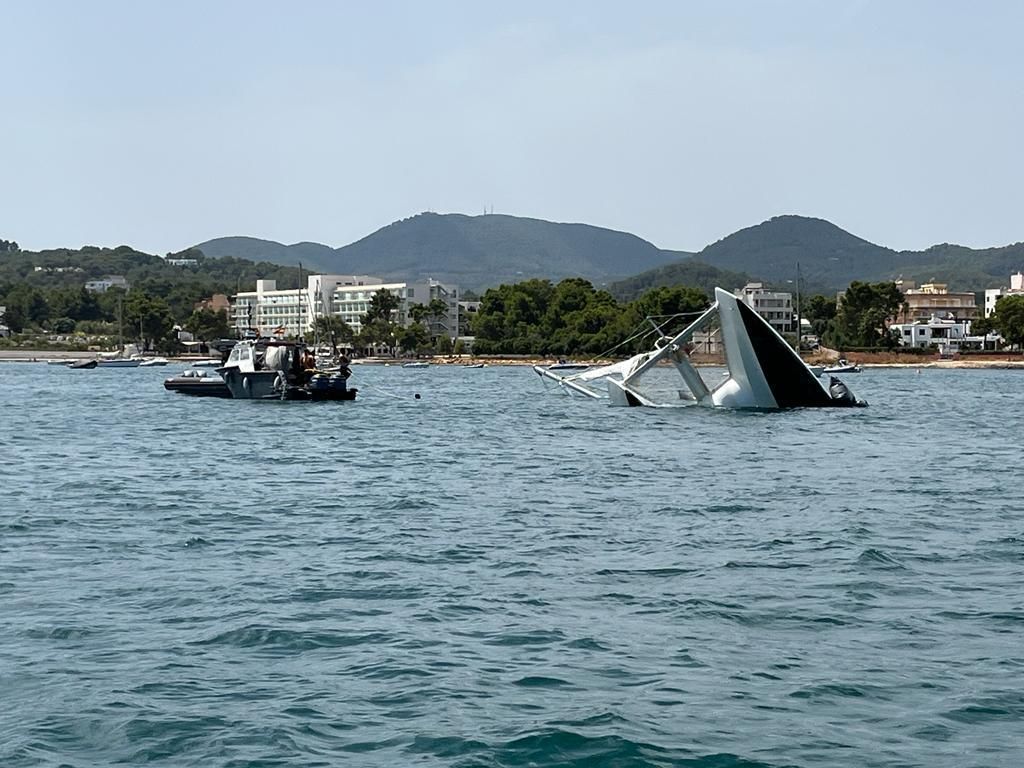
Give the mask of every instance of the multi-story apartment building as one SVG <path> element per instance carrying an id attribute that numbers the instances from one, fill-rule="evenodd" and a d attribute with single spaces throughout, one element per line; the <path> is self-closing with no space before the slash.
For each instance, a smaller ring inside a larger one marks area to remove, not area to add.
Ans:
<path id="1" fill-rule="evenodd" d="M 1003 287 L 995 289 L 988 289 L 985 291 L 984 306 L 984 316 L 989 317 L 995 309 L 995 305 L 999 298 L 1003 296 L 1024 294 L 1024 274 L 1020 272 L 1010 276 L 1010 282 L 1009 287 Z"/>
<path id="2" fill-rule="evenodd" d="M 929 320 L 931 317 L 952 318 L 958 320 L 970 320 L 977 317 L 977 306 L 974 292 L 950 292 L 947 284 L 934 282 L 924 284 L 919 288 L 915 288 L 912 282 L 898 280 L 897 284 L 904 296 L 905 304 L 896 317 L 897 323 L 903 324 Z"/>
<path id="3" fill-rule="evenodd" d="M 765 288 L 762 282 L 753 282 L 736 291 L 736 295 L 739 300 L 746 304 L 769 323 L 779 333 L 795 332 L 792 294 L 788 292 L 771 291 Z"/>

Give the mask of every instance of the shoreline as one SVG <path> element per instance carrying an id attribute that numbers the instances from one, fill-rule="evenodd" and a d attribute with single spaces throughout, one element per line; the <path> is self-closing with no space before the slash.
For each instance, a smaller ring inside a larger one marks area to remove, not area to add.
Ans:
<path id="1" fill-rule="evenodd" d="M 962 369 L 967 370 L 1024 369 L 1024 359 L 1020 358 L 993 356 L 985 359 L 938 359 L 930 358 L 917 361 L 878 361 L 850 360 L 863 368 L 896 369 Z M 514 358 L 483 356 L 476 357 L 464 356 L 459 358 L 418 358 L 421 361 L 440 366 L 462 366 L 482 363 L 490 367 L 519 367 L 554 364 L 558 360 L 551 358 L 522 356 Z M 53 360 L 69 360 L 90 359 L 98 356 L 96 352 L 70 351 L 1 349 L 0 354 L 0 363 L 43 363 Z M 354 365 L 399 365 L 415 360 L 411 358 L 384 359 L 380 358 L 358 358 L 352 361 Z M 694 367 L 724 367 L 724 359 L 711 357 L 696 357 L 693 361 Z M 167 357 L 171 364 L 186 364 L 209 358 L 202 355 Z M 605 365 L 616 361 L 591 359 L 575 361 L 589 363 L 593 365 Z M 829 364 L 823 361 L 804 360 L 810 364 Z"/>

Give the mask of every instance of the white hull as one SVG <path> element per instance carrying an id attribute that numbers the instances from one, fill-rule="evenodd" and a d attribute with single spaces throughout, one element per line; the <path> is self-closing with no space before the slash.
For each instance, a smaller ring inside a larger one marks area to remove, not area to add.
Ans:
<path id="1" fill-rule="evenodd" d="M 651 351 L 622 362 L 573 375 L 559 376 L 548 368 L 535 366 L 535 371 L 543 377 L 557 381 L 566 392 L 594 398 L 602 397 L 595 385 L 604 380 L 610 404 L 632 406 L 660 406 L 687 403 L 718 408 L 767 410 L 810 407 L 847 407 L 866 404 L 857 400 L 842 383 L 833 378 L 826 387 L 773 327 L 750 308 L 722 289 L 715 288 L 715 303 L 674 337 L 663 336 Z M 710 388 L 688 358 L 694 334 L 710 327 L 717 318 L 729 375 Z M 657 402 L 639 389 L 641 377 L 663 361 L 673 364 L 685 384 L 675 402 Z"/>

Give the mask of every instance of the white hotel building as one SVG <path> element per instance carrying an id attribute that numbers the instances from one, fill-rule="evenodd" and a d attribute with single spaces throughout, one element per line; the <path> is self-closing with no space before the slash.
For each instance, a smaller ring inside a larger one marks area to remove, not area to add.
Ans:
<path id="1" fill-rule="evenodd" d="M 231 316 L 234 327 L 240 333 L 252 328 L 265 337 L 279 330 L 287 337 L 297 337 L 310 331 L 316 317 L 337 315 L 357 333 L 361 330 L 363 317 L 369 309 L 373 294 L 382 289 L 391 292 L 400 300 L 394 320 L 402 327 L 411 324 L 410 307 L 415 304 L 427 304 L 438 297 L 448 304 L 448 313 L 432 324 L 434 333 L 454 339 L 458 336 L 459 318 L 458 289 L 431 279 L 422 283 L 399 282 L 385 282 L 382 278 L 365 275 L 309 275 L 305 289 L 277 290 L 275 280 L 256 280 L 256 291 L 240 292 L 233 299 Z"/>

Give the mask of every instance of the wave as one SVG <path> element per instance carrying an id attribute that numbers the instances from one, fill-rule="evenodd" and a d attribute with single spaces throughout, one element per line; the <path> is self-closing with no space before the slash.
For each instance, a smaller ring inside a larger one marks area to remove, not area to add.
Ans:
<path id="1" fill-rule="evenodd" d="M 394 638 L 382 632 L 358 633 L 346 633 L 323 630 L 291 630 L 252 625 L 219 633 L 207 639 L 192 642 L 198 646 L 226 646 L 242 648 L 253 648 L 285 652 L 299 652 L 323 648 L 339 648 L 363 645 L 385 645 Z"/>

